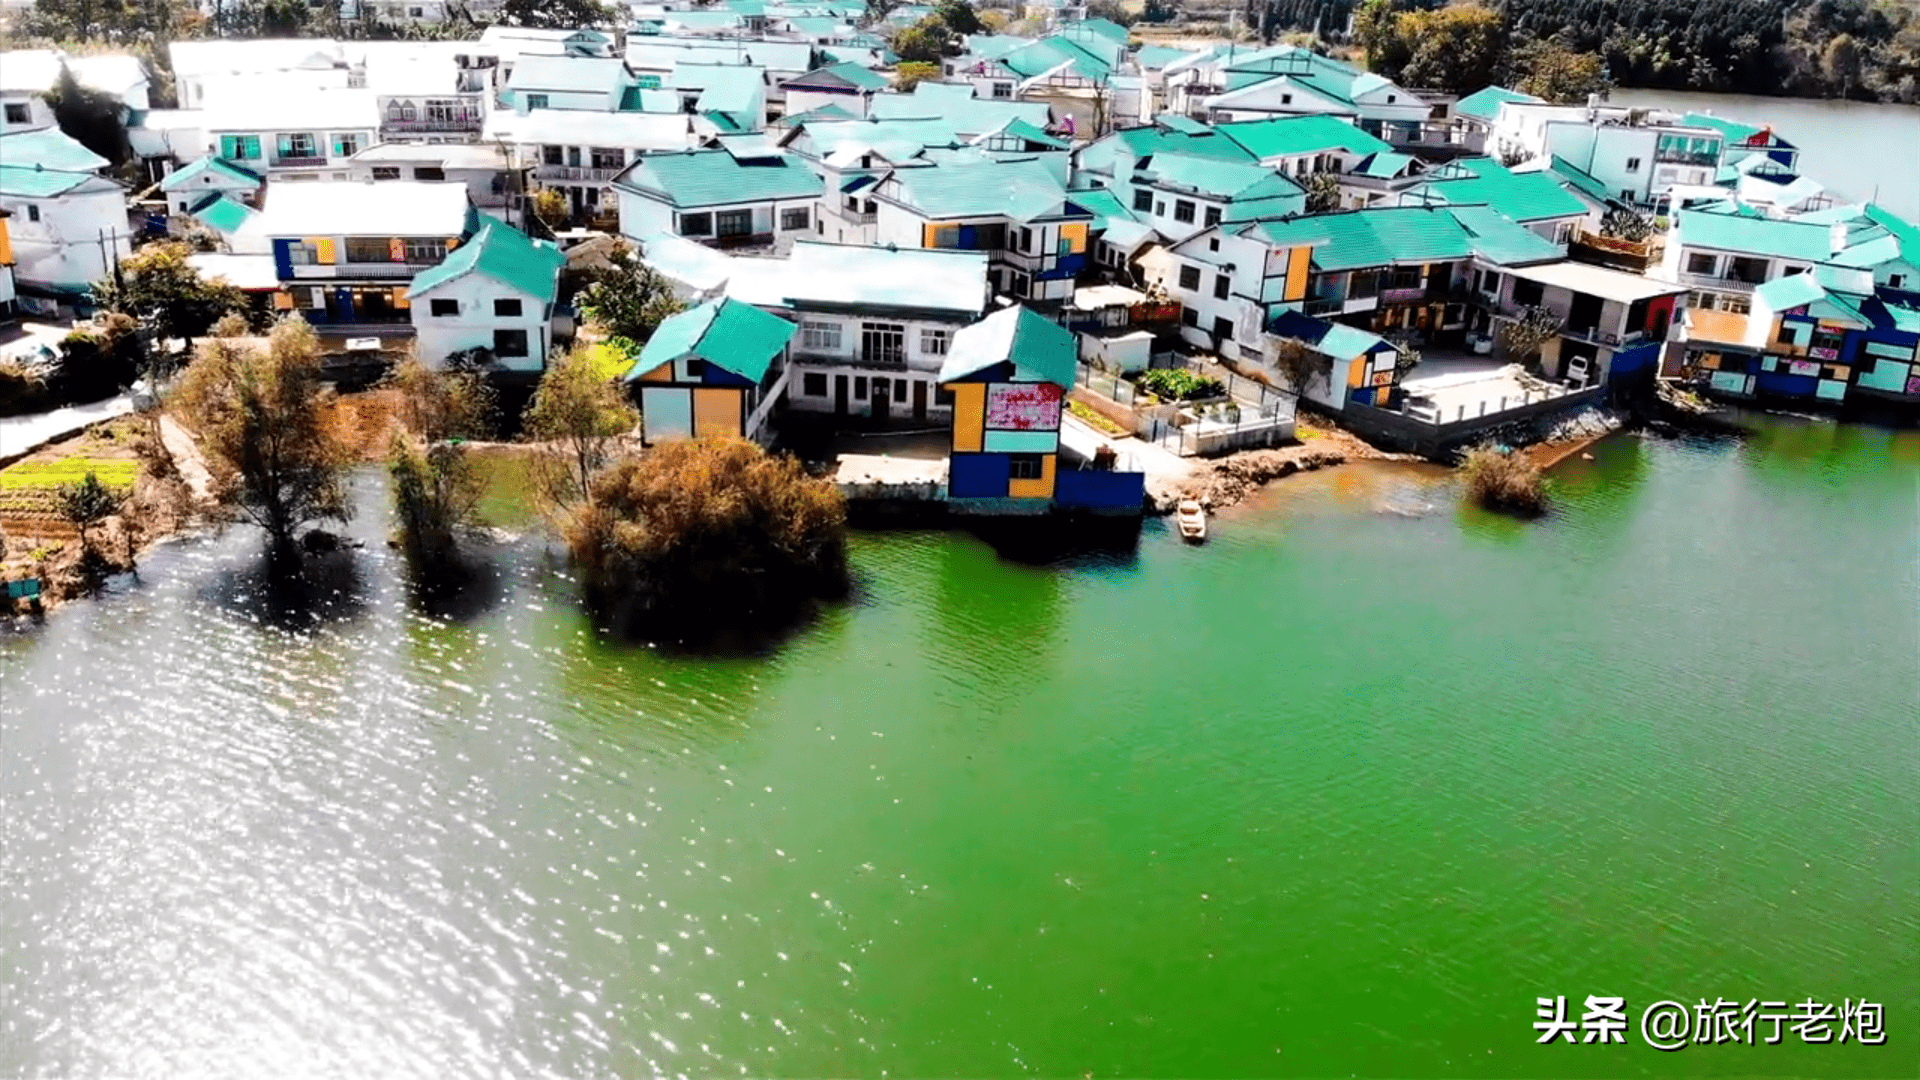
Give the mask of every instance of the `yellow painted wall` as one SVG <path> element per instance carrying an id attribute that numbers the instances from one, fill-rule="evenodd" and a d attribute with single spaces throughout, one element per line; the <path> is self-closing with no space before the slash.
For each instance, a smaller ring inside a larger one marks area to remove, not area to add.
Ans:
<path id="1" fill-rule="evenodd" d="M 948 225 L 926 224 L 923 228 L 923 247 L 928 249 L 940 247 L 939 238 L 943 231 L 949 232 L 948 241 L 957 242 L 958 225 Z"/>
<path id="2" fill-rule="evenodd" d="M 1056 475 L 1056 454 L 1041 455 L 1042 467 L 1042 476 L 1037 479 L 1014 479 L 1009 482 L 1009 496 L 1017 498 L 1053 498 Z"/>
<path id="3" fill-rule="evenodd" d="M 1060 229 L 1061 238 L 1068 242 L 1068 249 L 1070 253 L 1085 253 L 1087 246 L 1087 224 L 1080 222 L 1070 222 L 1061 224 Z"/>
<path id="4" fill-rule="evenodd" d="M 12 265 L 14 261 L 6 219 L 0 217 L 0 265 Z"/>
<path id="5" fill-rule="evenodd" d="M 956 383 L 948 386 L 954 395 L 953 450 L 959 452 L 978 452 L 982 447 L 984 428 L 985 383 Z"/>
<path id="6" fill-rule="evenodd" d="M 411 306 L 408 297 L 408 289 L 404 287 L 394 287 L 391 291 L 391 299 L 394 306 L 398 309 L 407 309 Z"/>
<path id="7" fill-rule="evenodd" d="M 1284 288 L 1284 300 L 1295 301 L 1304 299 L 1310 274 L 1311 248 L 1302 246 L 1291 250 L 1288 270 Z"/>
<path id="8" fill-rule="evenodd" d="M 1350 363 L 1347 384 L 1348 388 L 1356 388 L 1361 386 L 1366 382 L 1367 370 L 1367 363 L 1366 356 L 1361 356 L 1353 359 Z"/>
<path id="9" fill-rule="evenodd" d="M 720 387 L 703 387 L 693 390 L 694 437 L 718 435 L 741 435 L 741 389 Z"/>
<path id="10" fill-rule="evenodd" d="M 316 250 L 317 263 L 331 265 L 335 263 L 335 249 L 334 240 L 329 237 L 318 237 L 314 238 L 307 238 L 306 242 L 312 244 Z"/>

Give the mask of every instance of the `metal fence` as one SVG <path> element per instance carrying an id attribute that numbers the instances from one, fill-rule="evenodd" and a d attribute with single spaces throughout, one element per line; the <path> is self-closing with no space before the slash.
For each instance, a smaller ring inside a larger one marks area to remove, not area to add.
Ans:
<path id="1" fill-rule="evenodd" d="M 1118 374 L 1102 371 L 1081 362 L 1077 367 L 1076 386 L 1113 401 L 1128 408 L 1133 408 L 1136 398 L 1135 387 Z"/>

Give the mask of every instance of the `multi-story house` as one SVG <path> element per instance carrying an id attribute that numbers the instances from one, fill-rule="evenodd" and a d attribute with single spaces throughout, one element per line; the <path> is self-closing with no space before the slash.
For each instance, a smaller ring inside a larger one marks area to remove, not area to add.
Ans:
<path id="1" fill-rule="evenodd" d="M 169 173 L 160 183 L 170 213 L 186 214 L 212 199 L 227 197 L 247 205 L 257 205 L 266 179 L 259 174 L 211 155 L 205 155 Z"/>
<path id="2" fill-rule="evenodd" d="M 1057 303 L 1070 299 L 1076 276 L 1087 266 L 1094 214 L 1073 202 L 1057 169 L 1034 157 L 1002 161 L 976 156 L 970 159 L 896 167 L 875 186 L 877 241 L 898 246 L 988 252 L 995 287 L 1013 297 L 1032 303 Z"/>
<path id="3" fill-rule="evenodd" d="M 875 94 L 869 105 L 869 117 L 880 120 L 933 119 L 946 121 L 963 140 L 1004 128 L 1010 120 L 1018 119 L 1044 132 L 1053 125 L 1053 111 L 1046 102 L 976 98 L 971 85 L 922 82 L 910 94 L 890 93 Z"/>
<path id="4" fill-rule="evenodd" d="M 217 157 L 266 176 L 272 182 L 347 179 L 350 159 L 373 144 L 380 125 L 374 95 L 365 89 L 319 90 L 291 96 L 264 96 L 253 101 L 229 96 L 214 108 L 204 109 L 203 128 Z"/>
<path id="5" fill-rule="evenodd" d="M 686 150 L 694 145 L 693 118 L 681 114 L 637 112 L 598 113 L 568 110 L 543 110 L 529 113 L 495 112 L 488 120 L 486 140 L 512 147 L 515 167 L 529 169 L 533 188 L 558 190 L 567 197 L 574 217 L 607 220 L 617 215 L 620 201 L 614 193 L 615 178 L 645 154 Z"/>
<path id="6" fill-rule="evenodd" d="M 629 89 L 639 89 L 640 81 L 622 59 L 572 56 L 522 56 L 510 65 L 500 96 L 501 106 L 518 111 L 545 110 L 579 110 L 591 112 L 613 112 L 619 110 Z"/>
<path id="7" fill-rule="evenodd" d="M 79 57 L 52 49 L 0 51 L 0 135 L 51 126 L 55 123 L 46 96 L 54 89 L 64 65 L 82 87 L 104 93 L 120 104 L 119 117 L 122 124 L 149 107 L 149 76 L 139 58 L 121 53 Z"/>
<path id="8" fill-rule="evenodd" d="M 1320 173 L 1350 174 L 1373 156 L 1392 152 L 1390 144 L 1337 117 L 1319 114 L 1223 123 L 1213 129 L 1242 147 L 1256 163 L 1299 181 Z"/>
<path id="9" fill-rule="evenodd" d="M 715 436 L 736 436 L 763 443 L 772 441 L 770 420 L 790 387 L 789 344 L 797 332 L 794 323 L 724 295 L 663 320 L 626 377 L 637 389 L 641 407 L 643 442 L 648 443 Z"/>
<path id="10" fill-rule="evenodd" d="M 820 238 L 835 243 L 874 243 L 877 233 L 877 206 L 872 188 L 895 165 L 921 159 L 928 149 L 956 149 L 962 144 L 949 125 L 937 120 L 875 121 L 848 120 L 798 123 L 779 138 L 779 146 L 805 162 L 824 182 L 815 231 Z"/>
<path id="11" fill-rule="evenodd" d="M 485 91 L 476 85 L 473 90 L 449 90 L 411 93 L 388 91 L 376 92 L 380 140 L 387 143 L 406 142 L 438 144 L 475 142 L 480 138 L 487 114 Z"/>
<path id="12" fill-rule="evenodd" d="M 1685 313 L 1686 290 L 1671 283 L 1579 262 L 1556 262 L 1488 268 L 1477 275 L 1476 293 L 1494 322 L 1494 339 L 1499 340 L 1501 324 L 1513 321 L 1527 308 L 1546 308 L 1562 318 L 1562 330 L 1540 353 L 1542 371 L 1576 389 L 1601 385 L 1623 386 L 1642 382 L 1650 386 L 1668 339 L 1680 337 L 1676 325 Z"/>
<path id="13" fill-rule="evenodd" d="M 491 372 L 536 376 L 544 370 L 553 342 L 553 322 L 559 275 L 566 259 L 552 243 L 532 239 L 496 219 L 482 216 L 478 230 L 436 265 L 418 272 L 407 291 L 407 309 L 415 334 L 418 356 L 429 365 L 443 364 L 452 356 L 462 353 L 487 357 Z"/>
<path id="14" fill-rule="evenodd" d="M 385 181 L 406 180 L 432 182 L 457 181 L 466 184 L 471 201 L 481 209 L 513 211 L 508 216 L 517 220 L 527 188 L 528 167 L 517 164 L 511 147 L 496 144 L 418 143 L 389 143 L 372 146 L 352 158 L 348 179 L 359 181 Z"/>
<path id="15" fill-rule="evenodd" d="M 0 136 L 0 208 L 9 212 L 15 283 L 24 294 L 67 302 L 85 294 L 91 284 L 107 276 L 118 260 L 131 252 L 131 235 L 123 187 L 104 175 L 111 164 L 56 128 L 39 128 Z"/>
<path id="16" fill-rule="evenodd" d="M 1673 188 L 1715 183 L 1723 163 L 1724 137 L 1716 127 L 1686 123 L 1677 114 L 1599 105 L 1567 106 L 1508 101 L 1501 104 L 1487 140 L 1489 152 L 1498 157 L 1560 158 L 1594 178 L 1626 204 L 1646 208 L 1663 205 Z"/>
<path id="17" fill-rule="evenodd" d="M 281 288 L 273 297 L 276 310 L 298 310 L 323 334 L 410 336 L 413 332 L 408 287 L 416 275 L 440 264 L 478 227 L 478 216 L 462 183 L 399 182 L 318 182 L 270 185 L 255 231 L 267 238 Z"/>
<path id="18" fill-rule="evenodd" d="M 618 198 L 620 232 L 643 243 L 663 234 L 682 236 L 716 246 L 783 246 L 815 233 L 814 212 L 824 189 L 821 179 L 795 156 L 783 153 L 759 136 L 723 140 L 720 147 L 681 152 L 643 154 L 611 181 Z"/>
<path id="19" fill-rule="evenodd" d="M 1750 310 L 1750 298 L 1756 287 L 1779 278 L 1806 272 L 1818 264 L 1836 261 L 1849 246 L 1852 234 L 1846 222 L 1774 219 L 1729 210 L 1681 209 L 1675 212 L 1658 276 L 1692 289 L 1691 306 L 1743 314 Z"/>
<path id="20" fill-rule="evenodd" d="M 1690 112 L 1681 116 L 1681 122 L 1692 127 L 1714 129 L 1723 136 L 1723 166 L 1737 165 L 1748 158 L 1759 156 L 1787 170 L 1797 172 L 1799 151 L 1795 145 L 1779 135 L 1769 125 L 1754 125 L 1717 117 L 1710 113 Z"/>
<path id="21" fill-rule="evenodd" d="M 782 84 L 786 112 L 790 115 L 804 113 L 833 105 L 854 117 L 866 117 L 872 97 L 890 85 L 887 78 L 857 64 L 844 62 L 817 69 Z"/>
<path id="22" fill-rule="evenodd" d="M 1395 146 L 1415 145 L 1426 139 L 1431 106 L 1420 97 L 1382 77 L 1290 45 L 1248 52 L 1244 46 L 1222 46 L 1194 61 L 1170 65 L 1165 73 L 1170 109 L 1190 116 L 1217 121 L 1258 119 L 1282 115 L 1323 114 L 1343 118 Z"/>
<path id="23" fill-rule="evenodd" d="M 1452 126 L 1450 141 L 1469 154 L 1488 153 L 1491 134 L 1502 106 L 1510 102 L 1518 104 L 1545 104 L 1541 98 L 1503 87 L 1489 85 L 1454 102 L 1450 111 Z"/>
<path id="24" fill-rule="evenodd" d="M 1288 216 L 1305 212 L 1305 192 L 1298 184 L 1279 173 L 1259 165 L 1174 153 L 1156 154 L 1126 178 L 1107 185 L 1127 205 L 1137 220 L 1148 224 L 1167 239 L 1177 241 L 1214 225 Z"/>
<path id="25" fill-rule="evenodd" d="M 643 80 L 642 85 L 670 85 L 677 67 L 682 64 L 726 65 L 761 68 L 769 106 L 775 114 L 802 111 L 787 106 L 783 85 L 818 68 L 822 52 L 810 42 L 644 36 L 629 37 L 624 55 L 631 69 Z"/>
<path id="26" fill-rule="evenodd" d="M 732 256 L 690 240 L 664 235 L 646 244 L 644 260 L 690 298 L 722 294 L 784 317 L 801 328 L 792 345 L 793 374 L 786 407 L 799 412 L 831 413 L 879 425 L 942 422 L 951 415 L 951 403 L 936 385 L 940 367 L 956 332 L 978 320 L 988 303 L 987 259 L 983 253 L 798 242 L 786 258 Z"/>

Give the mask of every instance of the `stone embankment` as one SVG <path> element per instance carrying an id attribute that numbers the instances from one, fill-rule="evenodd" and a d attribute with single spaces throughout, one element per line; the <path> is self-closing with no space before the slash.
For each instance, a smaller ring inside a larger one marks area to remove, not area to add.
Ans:
<path id="1" fill-rule="evenodd" d="M 1246 500 L 1266 483 L 1299 473 L 1363 460 L 1422 461 L 1418 456 L 1382 451 L 1323 417 L 1303 415 L 1298 429 L 1304 441 L 1284 448 L 1242 450 L 1216 459 L 1194 460 L 1185 475 L 1174 477 L 1150 476 L 1148 487 L 1154 513 L 1170 513 L 1181 498 L 1196 498 L 1211 509 L 1218 510 Z"/>

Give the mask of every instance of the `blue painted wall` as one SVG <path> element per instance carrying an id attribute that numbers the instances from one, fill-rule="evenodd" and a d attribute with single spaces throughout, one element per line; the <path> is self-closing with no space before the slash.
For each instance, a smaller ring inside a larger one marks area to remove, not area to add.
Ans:
<path id="1" fill-rule="evenodd" d="M 981 453 L 954 453 L 950 459 L 949 494 L 955 498 L 999 498 L 1008 496 L 1010 480 L 1010 456 L 1005 454 Z"/>
<path id="2" fill-rule="evenodd" d="M 1112 472 L 1063 469 L 1056 473 L 1055 504 L 1065 508 L 1113 509 L 1141 507 L 1144 497 L 1144 472 Z"/>

